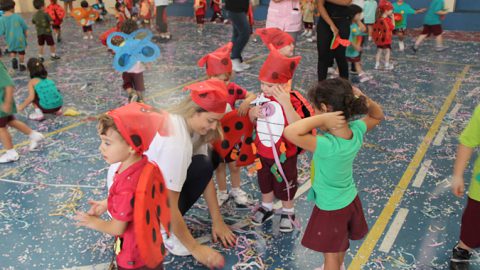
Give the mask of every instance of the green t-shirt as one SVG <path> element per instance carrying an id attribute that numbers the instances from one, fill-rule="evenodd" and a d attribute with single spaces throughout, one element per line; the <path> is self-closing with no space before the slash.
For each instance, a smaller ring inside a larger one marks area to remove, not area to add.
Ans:
<path id="1" fill-rule="evenodd" d="M 27 44 L 25 33 L 28 28 L 25 22 L 21 16 L 15 13 L 8 16 L 4 15 L 0 18 L 0 36 L 5 36 L 5 38 L 9 51 L 16 52 L 25 51 Z"/>
<path id="2" fill-rule="evenodd" d="M 38 97 L 40 106 L 44 109 L 52 109 L 60 107 L 63 105 L 63 99 L 55 84 L 52 80 L 48 79 L 41 79 L 34 87 L 36 93 Z"/>
<path id="3" fill-rule="evenodd" d="M 467 126 L 464 130 L 460 136 L 459 140 L 461 144 L 467 147 L 471 148 L 475 148 L 480 146 L 480 105 L 476 107 L 476 108 Z M 468 195 L 472 200 L 480 201 L 480 157 L 477 157 L 474 165 L 472 181 L 471 182 Z"/>
<path id="4" fill-rule="evenodd" d="M 367 130 L 367 126 L 363 120 L 357 120 L 349 123 L 350 128 L 353 132 L 353 136 L 350 140 L 346 140 L 327 133 L 322 136 L 317 136 L 317 146 L 313 154 L 314 178 L 308 197 L 309 200 L 314 200 L 317 207 L 322 210 L 330 211 L 342 209 L 347 206 L 354 200 L 357 195 L 357 190 L 353 178 L 353 162 L 363 143 L 363 137 Z"/>
<path id="5" fill-rule="evenodd" d="M 375 23 L 377 6 L 377 2 L 374 0 L 368 0 L 366 1 L 365 1 L 363 10 L 364 18 L 364 23 L 367 24 L 373 24 Z"/>
<path id="6" fill-rule="evenodd" d="M 432 1 L 426 13 L 424 20 L 424 24 L 427 25 L 436 25 L 441 24 L 441 22 L 440 15 L 436 14 L 438 12 L 443 10 L 444 8 L 444 0 L 432 0 Z"/>
<path id="7" fill-rule="evenodd" d="M 408 4 L 404 2 L 402 4 L 398 4 L 398 2 L 397 2 L 393 4 L 395 14 L 401 14 L 402 16 L 402 20 L 398 22 L 395 22 L 395 29 L 405 29 L 407 26 L 407 16 L 415 14 L 415 10 Z"/>
<path id="8" fill-rule="evenodd" d="M 349 40 L 353 45 L 353 43 L 358 44 L 358 39 L 362 38 L 361 36 L 365 35 L 364 34 L 356 23 L 352 23 L 350 27 L 350 33 Z M 360 55 L 360 52 L 355 50 L 353 46 L 351 45 L 349 45 L 346 50 L 346 55 L 347 57 L 352 58 L 356 57 Z"/>
<path id="9" fill-rule="evenodd" d="M 8 86 L 14 86 L 13 80 L 11 79 L 5 66 L 1 61 L 0 63 L 0 118 L 15 114 L 17 112 L 15 103 L 13 100 L 12 104 L 12 108 L 11 110 L 8 114 L 2 110 L 2 106 L 4 102 L 6 91 L 5 93 L 5 88 Z"/>
<path id="10" fill-rule="evenodd" d="M 42 10 L 38 10 L 34 15 L 32 19 L 32 23 L 36 26 L 37 36 L 44 35 L 52 35 L 52 31 L 50 22 L 51 20 L 50 16 Z"/>

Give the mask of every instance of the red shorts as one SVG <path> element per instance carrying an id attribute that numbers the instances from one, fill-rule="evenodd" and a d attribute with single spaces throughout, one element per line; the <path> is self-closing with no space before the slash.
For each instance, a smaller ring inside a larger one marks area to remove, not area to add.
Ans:
<path id="1" fill-rule="evenodd" d="M 391 49 L 391 44 L 386 44 L 388 45 L 377 45 L 377 48 L 380 49 Z"/>
<path id="2" fill-rule="evenodd" d="M 260 157 L 262 167 L 257 173 L 259 186 L 262 194 L 265 194 L 273 191 L 276 198 L 285 201 L 291 200 L 293 199 L 298 188 L 297 156 L 295 154 L 294 156 L 287 158 L 282 165 L 282 167 L 286 177 L 289 181 L 289 186 L 290 188 L 287 192 L 287 187 L 285 181 L 278 182 L 276 178 L 271 171 L 271 166 L 276 163 L 274 160 Z"/>
<path id="3" fill-rule="evenodd" d="M 464 243 L 470 248 L 475 249 L 480 247 L 480 233 L 477 231 L 480 226 L 480 202 L 472 199 L 468 198 L 466 207 L 463 212 L 461 225 L 460 240 Z"/>
<path id="4" fill-rule="evenodd" d="M 43 112 L 41 113 L 49 114 L 53 114 L 60 110 L 63 107 L 61 106 L 56 108 L 50 109 L 45 109 L 40 105 L 38 96 L 35 92 L 35 97 L 33 101 L 33 103 Z"/>
<path id="5" fill-rule="evenodd" d="M 434 36 L 438 36 L 442 34 L 443 32 L 441 24 L 437 24 L 439 25 L 424 25 L 421 34 L 429 36 L 433 34 Z"/>
<path id="6" fill-rule="evenodd" d="M 349 239 L 354 240 L 362 239 L 368 232 L 368 226 L 364 216 L 361 201 L 357 195 L 354 200 L 347 206 L 339 210 L 329 211 L 321 210 L 315 206 L 309 219 L 302 241 L 302 245 L 317 252 L 332 253 L 345 252 L 349 247 Z"/>
<path id="7" fill-rule="evenodd" d="M 2 117 L 0 119 L 0 128 L 5 128 L 9 122 L 15 120 L 15 117 L 12 115 L 8 115 L 10 116 Z"/>
<path id="8" fill-rule="evenodd" d="M 133 73 L 123 72 L 122 74 L 123 84 L 123 88 L 126 90 L 130 88 L 132 88 L 136 90 L 141 92 L 145 91 L 144 82 L 143 72 L 141 73 Z"/>
<path id="9" fill-rule="evenodd" d="M 347 57 L 347 61 L 352 63 L 356 63 L 361 62 L 361 60 L 360 56 L 356 56 L 358 57 L 352 57 L 354 58 Z"/>
<path id="10" fill-rule="evenodd" d="M 54 40 L 52 35 L 39 35 L 41 36 L 37 36 L 38 40 L 38 45 L 43 46 L 46 42 L 48 46 L 52 46 L 55 45 Z"/>

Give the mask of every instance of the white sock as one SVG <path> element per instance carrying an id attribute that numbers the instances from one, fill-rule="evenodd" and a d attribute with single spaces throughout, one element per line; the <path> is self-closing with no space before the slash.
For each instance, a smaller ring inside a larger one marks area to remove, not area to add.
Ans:
<path id="1" fill-rule="evenodd" d="M 294 208 L 287 208 L 283 207 L 282 210 L 284 213 L 290 214 L 294 214 Z"/>
<path id="2" fill-rule="evenodd" d="M 241 191 L 240 187 L 232 187 L 231 189 L 231 193 L 237 193 Z"/>
<path id="3" fill-rule="evenodd" d="M 227 190 L 218 190 L 218 193 L 227 194 Z"/>
<path id="4" fill-rule="evenodd" d="M 34 112 L 35 110 L 35 113 L 39 114 L 43 114 L 43 113 L 40 108 L 35 108 Z"/>
<path id="5" fill-rule="evenodd" d="M 56 55 L 56 53 L 51 53 L 51 56 L 55 57 Z"/>
<path id="6" fill-rule="evenodd" d="M 273 207 L 273 203 L 268 203 L 262 202 L 262 207 L 263 207 L 269 211 L 272 211 Z"/>
<path id="7" fill-rule="evenodd" d="M 39 58 L 43 58 L 43 55 L 39 54 L 38 56 Z"/>

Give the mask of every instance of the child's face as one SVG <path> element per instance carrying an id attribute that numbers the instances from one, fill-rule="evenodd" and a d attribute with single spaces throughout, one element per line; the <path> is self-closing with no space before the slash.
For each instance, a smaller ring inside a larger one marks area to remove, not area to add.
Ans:
<path id="1" fill-rule="evenodd" d="M 191 129 L 196 133 L 202 136 L 207 134 L 209 131 L 214 130 L 216 129 L 219 122 L 223 117 L 224 115 L 223 113 L 205 112 L 200 112 L 194 114 L 191 119 L 190 124 Z"/>
<path id="2" fill-rule="evenodd" d="M 278 50 L 279 53 L 287 57 L 289 57 L 293 56 L 294 47 L 293 43 L 291 44 L 290 44 Z"/>
<path id="3" fill-rule="evenodd" d="M 273 96 L 273 91 L 276 89 L 278 89 L 282 91 L 285 91 L 285 85 L 287 84 L 280 84 L 272 83 L 261 81 L 261 89 L 264 94 L 264 95 L 268 97 Z"/>
<path id="4" fill-rule="evenodd" d="M 210 78 L 214 78 L 225 82 L 225 84 L 228 84 L 230 81 L 230 75 L 227 73 L 223 73 L 225 74 L 213 75 L 215 76 L 210 76 Z"/>
<path id="5" fill-rule="evenodd" d="M 133 149 L 128 144 L 121 136 L 118 132 L 111 128 L 106 131 L 106 134 L 100 134 L 101 143 L 99 149 L 103 157 L 108 164 L 111 164 L 125 161 L 132 153 Z"/>
<path id="6" fill-rule="evenodd" d="M 387 10 L 386 13 L 387 16 L 391 16 L 393 14 L 393 10 Z"/>
<path id="7" fill-rule="evenodd" d="M 354 16 L 353 21 L 357 21 L 357 22 L 361 20 L 361 13 L 358 13 Z"/>

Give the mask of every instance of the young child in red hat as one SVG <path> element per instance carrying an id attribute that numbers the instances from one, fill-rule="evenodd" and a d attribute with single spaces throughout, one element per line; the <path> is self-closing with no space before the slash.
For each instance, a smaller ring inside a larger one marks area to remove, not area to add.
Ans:
<path id="1" fill-rule="evenodd" d="M 206 16 L 207 1 L 205 0 L 195 0 L 193 8 L 194 8 L 194 13 L 197 25 L 197 32 L 201 34 L 203 32 L 204 26 L 205 14 Z"/>
<path id="2" fill-rule="evenodd" d="M 156 112 L 151 106 L 138 103 L 133 103 L 110 111 L 99 117 L 98 130 L 101 141 L 100 152 L 108 164 L 121 163 L 115 174 L 113 183 L 109 190 L 108 198 L 102 201 L 90 201 L 91 207 L 87 212 L 77 212 L 74 218 L 79 226 L 87 227 L 116 237 L 115 252 L 118 269 L 159 269 L 163 269 L 162 261 L 165 251 L 160 230 L 160 222 L 164 229 L 169 230 L 170 212 L 165 185 L 162 175 L 157 165 L 150 162 L 144 153 L 157 133 L 161 136 L 167 136 L 167 124 L 168 114 Z M 108 221 L 99 218 L 107 210 L 113 218 Z M 152 228 L 152 224 L 156 222 L 157 226 Z M 146 193 L 146 198 L 140 195 Z M 141 205 L 142 209 L 136 210 Z M 152 176 L 156 180 L 151 180 Z"/>
<path id="3" fill-rule="evenodd" d="M 380 64 L 382 56 L 384 54 L 384 68 L 387 70 L 391 70 L 395 69 L 392 63 L 390 63 L 391 49 L 392 38 L 394 27 L 395 29 L 394 22 L 393 5 L 387 0 L 382 0 L 379 4 L 377 10 L 377 18 L 375 23 L 373 27 L 373 38 L 377 48 L 375 69 L 381 69 Z"/>
<path id="4" fill-rule="evenodd" d="M 267 48 L 269 48 L 269 44 L 272 44 L 275 49 L 282 55 L 288 57 L 292 57 L 294 52 L 294 39 L 287 33 L 277 28 L 258 28 L 255 32 L 261 39 Z"/>
<path id="5" fill-rule="evenodd" d="M 258 171 L 258 181 L 262 195 L 262 204 L 255 212 L 252 218 L 252 223 L 257 227 L 273 217 L 273 202 L 275 198 L 281 200 L 283 208 L 280 221 L 280 232 L 292 232 L 296 224 L 293 201 L 297 188 L 297 157 L 300 149 L 284 138 L 283 133 L 284 127 L 302 118 L 313 115 L 313 109 L 300 93 L 292 90 L 288 82 L 292 78 L 301 58 L 300 56 L 290 58 L 283 55 L 270 43 L 270 53 L 260 70 L 259 78 L 263 95 L 257 99 L 257 104 L 264 102 L 263 106 L 257 106 L 249 111 L 252 122 L 256 121 L 256 134 L 255 143 L 261 166 Z"/>
<path id="6" fill-rule="evenodd" d="M 214 78 L 225 82 L 227 86 L 227 101 L 232 111 L 236 109 L 235 103 L 239 100 L 243 100 L 237 111 L 239 116 L 245 116 L 248 112 L 251 103 L 256 97 L 254 94 L 250 93 L 245 89 L 235 83 L 230 81 L 232 77 L 232 63 L 230 56 L 233 44 L 230 42 L 211 53 L 210 53 L 201 58 L 198 62 L 199 67 L 205 66 L 207 75 L 209 79 Z M 218 187 L 217 198 L 220 207 L 232 196 L 237 206 L 242 208 L 251 204 L 252 202 L 241 188 L 240 167 L 236 167 L 236 162 L 235 155 L 230 152 L 224 159 L 215 150 L 213 153 L 213 160 L 220 162 L 216 170 L 216 178 Z M 227 162 L 231 178 L 231 187 L 230 195 L 227 191 L 226 166 Z M 241 145 L 236 144 L 232 150 L 236 154 L 240 149 Z"/>

